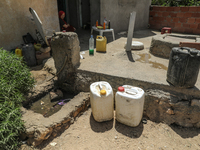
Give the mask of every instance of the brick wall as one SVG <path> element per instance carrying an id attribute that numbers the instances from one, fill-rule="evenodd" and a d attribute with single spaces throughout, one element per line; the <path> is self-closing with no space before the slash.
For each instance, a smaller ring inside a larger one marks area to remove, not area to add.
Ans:
<path id="1" fill-rule="evenodd" d="M 166 7 L 156 6 L 152 6 L 150 7 L 149 20 L 150 28 L 153 29 L 157 29 L 159 30 L 163 28 L 161 27 L 170 27 L 172 28 L 172 32 L 196 34 L 200 34 L 200 7 L 190 6 L 192 7 Z"/>

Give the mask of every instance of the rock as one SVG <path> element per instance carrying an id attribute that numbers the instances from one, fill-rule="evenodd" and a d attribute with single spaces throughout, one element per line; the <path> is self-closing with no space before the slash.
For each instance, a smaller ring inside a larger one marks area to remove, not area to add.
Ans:
<path id="1" fill-rule="evenodd" d="M 61 90 L 56 90 L 56 92 L 52 92 L 51 90 L 50 95 L 51 100 L 57 100 L 63 98 L 63 94 Z"/>
<path id="2" fill-rule="evenodd" d="M 38 65 L 42 64 L 43 60 L 44 60 L 51 57 L 50 54 L 50 52 L 45 53 L 39 52 L 41 51 L 36 51 L 36 57 L 37 63 Z"/>
<path id="3" fill-rule="evenodd" d="M 74 82 L 75 75 L 76 69 L 80 64 L 80 49 L 78 36 L 76 33 L 72 32 L 68 32 L 62 33 L 64 32 L 58 32 L 56 37 L 53 38 L 51 42 L 52 54 L 53 58 L 55 62 L 55 66 L 57 70 L 58 76 L 58 83 L 61 85 L 66 82 L 72 86 L 73 86 Z"/>
<path id="4" fill-rule="evenodd" d="M 174 115 L 174 111 L 170 108 L 167 108 L 169 109 L 165 112 L 170 115 Z"/>
<path id="5" fill-rule="evenodd" d="M 150 49 L 150 51 L 153 55 L 164 58 L 169 58 L 170 54 L 171 51 L 173 47 L 179 47 L 179 43 L 178 41 L 174 41 L 166 38 L 165 39 L 166 35 L 157 35 L 153 37 L 152 38 Z"/>
<path id="6" fill-rule="evenodd" d="M 54 60 L 51 56 L 51 58 L 47 59 L 46 58 L 43 62 L 43 69 L 54 75 L 56 75 L 57 69 L 56 71 Z"/>
<path id="7" fill-rule="evenodd" d="M 40 48 L 40 50 L 43 54 L 44 53 L 50 52 L 51 48 L 49 47 L 45 47 L 47 48 Z"/>
<path id="8" fill-rule="evenodd" d="M 169 93 L 167 92 L 162 91 L 158 90 L 148 90 L 146 93 L 145 99 L 144 110 L 144 116 L 147 116 L 151 121 L 160 122 L 164 122 L 169 125 L 174 123 L 181 126 L 186 127 L 195 127 L 199 128 L 200 126 L 200 117 L 199 119 L 200 113 L 200 107 L 195 107 L 199 104 L 199 100 L 193 99 L 191 105 L 189 105 L 189 99 L 187 102 L 185 99 L 181 100 L 182 95 L 176 95 L 178 100 L 174 103 L 171 103 L 171 97 Z M 160 101 L 159 103 L 156 101 Z"/>
<path id="9" fill-rule="evenodd" d="M 191 106 L 196 106 L 200 107 L 200 100 L 194 99 L 191 101 Z"/>

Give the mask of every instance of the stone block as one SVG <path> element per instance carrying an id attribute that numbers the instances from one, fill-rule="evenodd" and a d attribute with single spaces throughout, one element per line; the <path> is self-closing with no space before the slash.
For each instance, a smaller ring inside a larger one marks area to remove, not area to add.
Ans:
<path id="1" fill-rule="evenodd" d="M 196 106 L 200 107 L 200 100 L 194 99 L 191 101 L 191 106 Z"/>
<path id="2" fill-rule="evenodd" d="M 158 35 L 153 37 L 152 38 L 150 49 L 150 51 L 153 55 L 158 56 L 164 58 L 169 58 L 170 54 L 171 51 L 173 47 L 178 47 L 179 45 L 179 43 L 175 41 L 166 40 L 165 37 L 165 35 Z"/>
<path id="3" fill-rule="evenodd" d="M 60 84 L 65 82 L 67 80 L 72 80 L 70 79 L 69 79 L 69 75 L 75 73 L 76 68 L 80 65 L 80 51 L 79 40 L 77 34 L 73 32 L 57 32 L 55 37 L 52 37 L 51 45 L 52 51 L 52 55 L 55 62 L 55 66 L 57 70 L 58 75 L 58 81 Z"/>

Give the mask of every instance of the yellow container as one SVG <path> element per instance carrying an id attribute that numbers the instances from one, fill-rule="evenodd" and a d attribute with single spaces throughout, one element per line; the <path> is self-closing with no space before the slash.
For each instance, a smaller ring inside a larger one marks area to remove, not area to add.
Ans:
<path id="1" fill-rule="evenodd" d="M 22 50 L 18 48 L 15 49 L 15 54 L 20 57 L 22 57 Z"/>
<path id="2" fill-rule="evenodd" d="M 36 51 L 39 51 L 41 47 L 41 44 L 37 43 L 38 44 L 34 44 L 34 47 Z"/>
<path id="3" fill-rule="evenodd" d="M 104 37 L 98 35 L 96 39 L 96 51 L 99 52 L 106 52 L 107 39 L 104 35 Z"/>

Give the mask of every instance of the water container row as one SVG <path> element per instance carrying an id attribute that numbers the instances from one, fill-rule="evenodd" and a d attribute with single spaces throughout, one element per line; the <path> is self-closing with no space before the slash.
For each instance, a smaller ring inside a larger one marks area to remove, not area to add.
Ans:
<path id="1" fill-rule="evenodd" d="M 115 108 L 116 120 L 124 124 L 129 126 L 134 127 L 138 126 L 142 118 L 143 112 L 144 100 L 145 94 L 143 90 L 141 88 L 128 85 L 124 85 L 120 87 L 119 86 L 118 90 L 115 95 Z M 94 118 L 97 122 L 101 122 L 111 120 L 114 116 L 114 97 L 112 88 L 109 83 L 104 81 L 99 81 L 101 82 L 96 82 L 91 84 L 90 87 L 90 97 L 92 112 Z"/>

